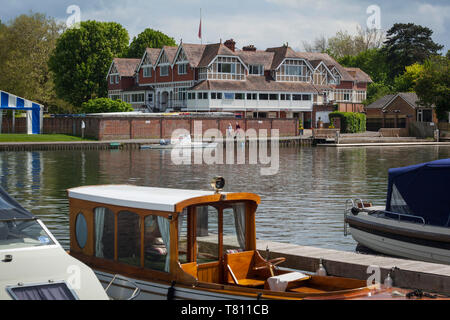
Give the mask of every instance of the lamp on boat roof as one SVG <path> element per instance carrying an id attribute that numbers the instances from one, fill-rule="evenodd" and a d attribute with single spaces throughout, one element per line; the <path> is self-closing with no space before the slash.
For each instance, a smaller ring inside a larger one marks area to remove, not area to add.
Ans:
<path id="1" fill-rule="evenodd" d="M 218 193 L 224 189 L 225 184 L 225 180 L 224 178 L 219 176 L 220 177 L 214 177 L 211 182 L 211 185 L 215 192 L 216 193 Z"/>

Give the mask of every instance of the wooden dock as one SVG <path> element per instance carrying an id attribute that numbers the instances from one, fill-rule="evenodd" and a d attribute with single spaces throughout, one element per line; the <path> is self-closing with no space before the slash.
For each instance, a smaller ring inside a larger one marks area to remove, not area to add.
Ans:
<path id="1" fill-rule="evenodd" d="M 280 257 L 286 257 L 286 262 L 279 266 L 295 269 L 314 272 L 318 269 L 320 259 L 323 259 L 322 263 L 327 271 L 328 275 L 357 278 L 364 280 L 368 279 L 373 273 L 367 273 L 368 266 L 379 266 L 381 271 L 381 281 L 382 283 L 392 268 L 396 269 L 390 274 L 394 282 L 394 286 L 403 288 L 414 289 L 420 289 L 424 291 L 450 295 L 450 265 L 438 264 L 404 259 L 342 251 L 283 243 L 257 240 L 257 248 L 264 258 L 266 255 L 266 248 L 268 247 L 270 251 L 270 259 Z"/>

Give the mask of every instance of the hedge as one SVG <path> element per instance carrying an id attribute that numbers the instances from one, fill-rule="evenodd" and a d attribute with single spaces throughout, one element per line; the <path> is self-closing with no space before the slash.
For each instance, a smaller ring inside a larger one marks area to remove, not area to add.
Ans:
<path id="1" fill-rule="evenodd" d="M 333 118 L 341 118 L 341 133 L 349 133 L 366 132 L 366 115 L 362 113 L 344 112 L 340 112 L 336 111 L 329 114 L 330 121 Z"/>
<path id="2" fill-rule="evenodd" d="M 100 113 L 121 112 L 129 112 L 134 110 L 129 103 L 124 102 L 120 100 L 114 100 L 107 98 L 95 98 L 97 99 L 92 99 L 82 104 L 82 109 L 84 113 Z"/>

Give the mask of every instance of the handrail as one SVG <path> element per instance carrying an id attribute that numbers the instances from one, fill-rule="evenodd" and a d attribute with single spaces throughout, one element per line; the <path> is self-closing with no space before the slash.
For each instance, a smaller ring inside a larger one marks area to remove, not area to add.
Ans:
<path id="1" fill-rule="evenodd" d="M 132 294 L 127 300 L 133 300 L 140 294 L 141 290 L 140 288 L 135 282 L 128 278 L 120 275 L 116 273 L 108 285 L 105 289 L 105 291 L 108 295 L 108 290 L 117 278 L 118 279 L 125 281 L 131 284 L 135 287 L 135 289 Z"/>
<path id="2" fill-rule="evenodd" d="M 415 219 L 421 220 L 424 225 L 426 224 L 425 219 L 423 217 L 412 215 L 387 211 L 383 210 L 385 211 L 377 211 L 377 216 L 378 218 L 381 213 L 387 213 L 391 214 L 396 215 L 398 216 L 398 220 L 401 221 L 401 217 L 407 217 Z"/>

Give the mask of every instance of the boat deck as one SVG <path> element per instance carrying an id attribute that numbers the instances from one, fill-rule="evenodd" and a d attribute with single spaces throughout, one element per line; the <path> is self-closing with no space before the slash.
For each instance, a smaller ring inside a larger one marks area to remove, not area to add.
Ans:
<path id="1" fill-rule="evenodd" d="M 439 264 L 382 256 L 378 256 L 353 252 L 347 252 L 335 250 L 267 241 L 257 240 L 257 248 L 263 257 L 265 257 L 266 246 L 270 251 L 270 258 L 284 257 L 288 260 L 279 266 L 313 272 L 318 268 L 320 259 L 323 259 L 323 263 L 329 275 L 355 278 L 363 280 L 368 278 L 373 272 L 367 273 L 368 266 L 379 266 L 381 271 L 381 282 L 383 282 L 390 270 L 395 266 L 396 270 L 390 274 L 394 281 L 394 286 L 411 289 L 420 289 L 425 291 L 443 294 L 450 295 L 450 265 Z"/>

